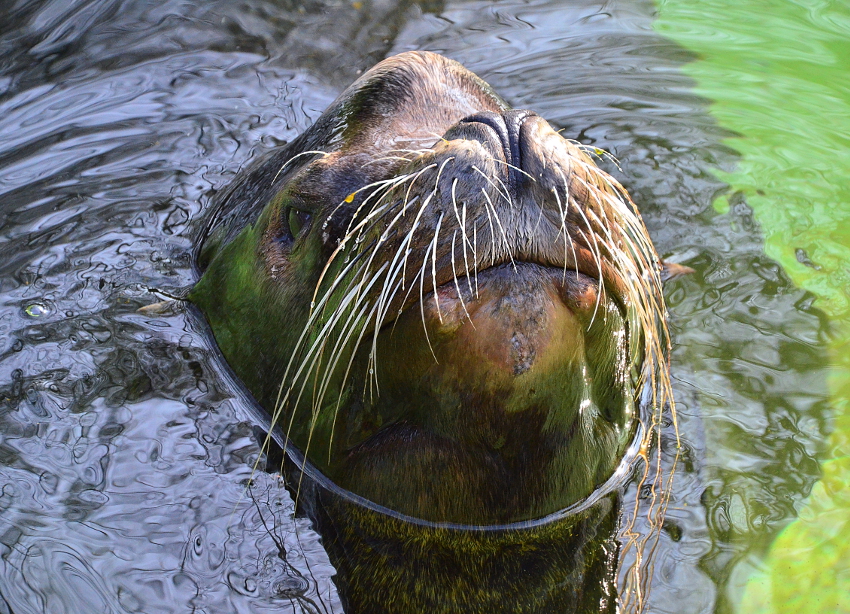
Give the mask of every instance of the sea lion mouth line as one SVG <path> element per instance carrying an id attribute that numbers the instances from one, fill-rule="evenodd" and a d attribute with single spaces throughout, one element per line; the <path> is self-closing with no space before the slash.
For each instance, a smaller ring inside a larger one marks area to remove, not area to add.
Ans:
<path id="1" fill-rule="evenodd" d="M 420 300 L 428 286 L 434 292 L 444 285 L 459 285 L 465 280 L 471 292 L 480 274 L 490 269 L 509 264 L 516 270 L 517 264 L 531 264 L 561 272 L 563 278 L 571 271 L 597 280 L 603 293 L 611 289 L 621 311 L 626 311 L 626 302 L 614 263 L 602 255 L 599 245 L 607 245 L 610 237 L 599 236 L 588 220 L 588 214 L 581 213 L 589 232 L 577 227 L 576 232 L 583 240 L 580 244 L 571 237 L 563 218 L 553 243 L 563 242 L 563 248 L 545 249 L 535 255 L 511 242 L 491 201 L 487 197 L 485 208 L 488 218 L 467 225 L 466 202 L 459 207 L 454 193 L 456 178 L 452 184 L 452 202 L 455 220 L 459 226 L 451 235 L 451 249 L 446 253 L 446 239 L 441 234 L 442 223 L 452 215 L 441 212 L 431 239 L 423 237 L 424 230 L 417 226 L 436 191 L 431 191 L 417 210 L 415 200 L 409 199 L 409 188 L 404 200 L 382 204 L 379 196 L 371 208 L 365 211 L 363 220 L 356 224 L 352 221 L 324 268 L 313 293 L 314 306 L 321 294 L 339 291 L 344 277 L 351 273 L 362 282 L 381 274 L 394 280 L 400 276 L 400 285 L 392 290 L 384 283 L 381 302 L 399 304 L 399 289 L 402 294 L 400 309 L 406 309 L 417 299 L 413 296 L 418 284 Z M 403 185 L 411 176 L 414 180 L 425 170 L 433 168 L 433 164 L 419 171 L 381 182 L 380 191 L 391 183 Z M 343 270 L 332 276 L 331 287 L 322 288 L 323 281 L 330 272 L 331 262 L 343 262 Z M 396 237 L 396 223 L 408 213 L 415 218 L 411 226 Z M 392 261 L 382 260 L 378 253 L 391 246 L 396 254 Z M 490 234 L 485 242 L 478 243 L 475 237 L 483 235 L 489 223 Z M 411 247 L 415 240 L 426 245 L 418 250 L 418 255 L 411 258 L 416 250 Z M 372 192 L 358 208 L 358 214 L 374 196 Z M 353 271 L 353 264 L 367 260 L 358 271 Z M 541 205 L 536 226 L 543 219 L 543 209 Z M 408 266 L 410 260 L 418 260 L 422 265 Z M 375 263 L 381 263 L 382 274 L 375 267 Z M 408 268 L 413 272 L 412 279 L 407 276 Z M 446 160 L 440 167 L 441 171 L 450 160 Z"/>
<path id="2" fill-rule="evenodd" d="M 562 294 L 568 291 L 567 277 L 572 276 L 590 286 L 590 290 L 599 296 L 600 301 L 610 300 L 618 310 L 628 329 L 627 306 L 617 292 L 605 292 L 603 288 L 604 282 L 599 279 L 595 271 L 587 271 L 570 268 L 552 266 L 542 262 L 519 260 L 506 260 L 467 274 L 454 274 L 448 280 L 442 281 L 420 296 L 407 296 L 394 316 L 385 318 L 380 324 L 379 329 L 382 333 L 395 327 L 395 323 L 404 312 L 435 299 L 435 304 L 439 305 L 439 296 L 453 290 L 465 313 L 467 319 L 472 320 L 466 307 L 479 300 L 480 279 L 492 275 L 497 275 L 506 269 L 511 270 L 509 275 L 520 275 L 520 269 L 533 269 L 541 272 L 551 280 L 553 289 L 557 290 L 565 303 L 570 303 Z M 587 326 L 592 326 L 592 320 Z"/>

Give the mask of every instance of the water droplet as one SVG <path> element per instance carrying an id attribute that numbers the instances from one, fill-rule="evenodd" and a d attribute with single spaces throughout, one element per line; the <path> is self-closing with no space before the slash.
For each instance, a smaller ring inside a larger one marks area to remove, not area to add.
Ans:
<path id="1" fill-rule="evenodd" d="M 372 368 L 369 369 L 369 374 L 372 375 L 374 375 L 374 369 Z"/>
<path id="2" fill-rule="evenodd" d="M 311 310 L 315 308 L 315 301 L 311 301 L 310 308 Z"/>
<path id="3" fill-rule="evenodd" d="M 47 306 L 43 304 L 39 303 L 34 303 L 27 306 L 24 310 L 26 314 L 30 317 L 35 318 L 42 317 L 48 314 L 49 310 Z"/>

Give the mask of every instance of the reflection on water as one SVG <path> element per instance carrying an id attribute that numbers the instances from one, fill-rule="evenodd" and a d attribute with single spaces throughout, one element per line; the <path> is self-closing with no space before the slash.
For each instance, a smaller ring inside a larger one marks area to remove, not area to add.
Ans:
<path id="1" fill-rule="evenodd" d="M 763 250 L 762 235 L 744 198 L 731 193 L 729 213 L 717 214 L 710 203 L 724 189 L 711 170 L 733 168 L 737 158 L 680 67 L 694 57 L 652 31 L 654 6 L 648 2 L 278 2 L 266 1 L 185 3 L 94 0 L 70 4 L 57 1 L 9 3 L 0 8 L 0 490 L 0 612 L 145 611 L 341 611 L 327 558 L 306 521 L 292 518 L 290 498 L 271 474 L 250 472 L 258 451 L 251 402 L 222 365 L 204 328 L 184 314 L 141 315 L 137 308 L 162 299 L 150 289 L 177 292 L 194 281 L 189 254 L 194 222 L 201 218 L 209 196 L 252 156 L 301 132 L 358 72 L 391 52 L 423 48 L 445 53 L 481 75 L 515 106 L 533 108 L 570 136 L 614 152 L 623 170 L 611 167 L 639 203 L 661 253 L 698 270 L 667 287 L 677 347 L 673 357 L 683 454 L 665 526 L 656 551 L 649 612 L 726 612 L 746 573 L 795 512 L 818 476 L 817 453 L 827 430 L 824 319 Z M 651 496 L 632 487 L 625 501 Z"/>

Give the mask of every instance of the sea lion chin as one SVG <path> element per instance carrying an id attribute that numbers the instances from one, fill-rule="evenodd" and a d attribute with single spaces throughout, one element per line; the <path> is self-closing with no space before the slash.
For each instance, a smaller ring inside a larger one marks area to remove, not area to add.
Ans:
<path id="1" fill-rule="evenodd" d="M 198 255 L 202 276 L 189 298 L 202 309 L 229 364 L 312 463 L 343 488 L 396 512 L 429 521 L 486 525 L 538 519 L 584 499 L 614 473 L 635 437 L 640 395 L 647 386 L 656 405 L 664 402 L 668 385 L 660 263 L 634 204 L 616 181 L 598 168 L 580 145 L 565 139 L 533 111 L 511 109 L 488 85 L 459 64 L 435 54 L 411 51 L 385 60 L 363 75 L 297 140 L 257 162 L 221 196 Z"/>

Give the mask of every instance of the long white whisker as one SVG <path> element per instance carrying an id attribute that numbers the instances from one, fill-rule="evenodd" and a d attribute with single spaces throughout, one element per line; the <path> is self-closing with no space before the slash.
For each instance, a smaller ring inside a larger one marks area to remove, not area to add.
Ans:
<path id="1" fill-rule="evenodd" d="M 280 175 L 288 165 L 297 159 L 303 156 L 312 155 L 321 155 L 326 158 L 329 154 L 323 151 L 315 150 L 308 151 L 302 152 L 292 157 L 283 164 L 277 172 L 271 182 L 271 184 L 274 184 Z"/>
<path id="2" fill-rule="evenodd" d="M 439 320 L 442 324 L 443 321 L 437 288 L 436 264 L 437 254 L 437 245 L 439 237 L 439 234 L 444 214 L 440 212 L 440 216 L 437 222 L 436 228 L 431 246 L 432 258 L 432 276 L 434 297 Z"/>
<path id="3" fill-rule="evenodd" d="M 505 231 L 497 214 L 495 207 L 486 192 L 482 187 L 482 192 L 488 204 L 492 210 L 493 218 L 494 218 L 503 238 L 504 245 L 513 267 L 514 271 L 516 271 L 516 264 L 515 264 L 511 247 Z"/>
<path id="4" fill-rule="evenodd" d="M 451 259 L 454 282 L 460 303 L 468 319 L 474 328 L 474 324 L 464 302 L 457 278 L 457 272 L 455 266 L 455 243 L 457 232 L 456 230 L 452 236 L 452 244 Z"/>
<path id="5" fill-rule="evenodd" d="M 489 176 L 475 165 L 473 165 L 472 169 L 482 176 L 500 196 L 502 196 L 511 207 L 513 206 L 513 203 L 508 192 L 503 192 L 501 189 L 505 187 L 503 183 L 501 187 L 495 184 Z"/>

